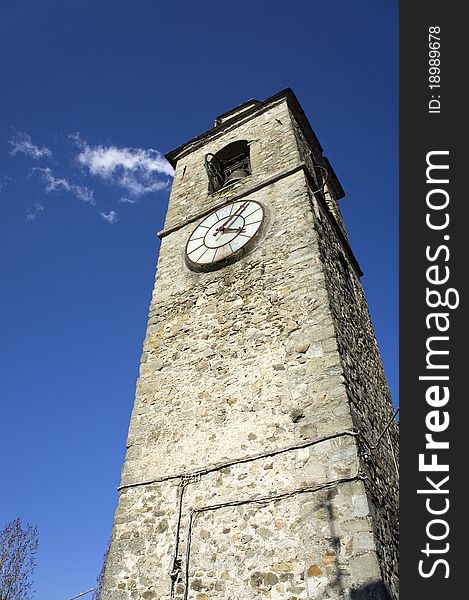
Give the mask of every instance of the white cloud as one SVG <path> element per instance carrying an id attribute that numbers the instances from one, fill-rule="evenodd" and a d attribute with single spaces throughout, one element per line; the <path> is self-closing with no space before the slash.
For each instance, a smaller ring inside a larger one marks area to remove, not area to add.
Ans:
<path id="1" fill-rule="evenodd" d="M 136 203 L 136 201 L 135 199 L 131 199 L 127 197 L 121 197 L 118 202 L 122 204 L 132 204 Z"/>
<path id="2" fill-rule="evenodd" d="M 45 210 L 45 209 L 44 205 L 39 202 L 35 202 L 34 204 L 34 208 L 28 209 L 26 213 L 25 220 L 26 223 L 35 221 L 37 217 L 41 212 Z"/>
<path id="3" fill-rule="evenodd" d="M 86 187 L 87 186 L 72 185 L 71 190 L 76 196 L 78 198 L 84 202 L 90 203 L 94 206 L 96 205 L 96 201 L 94 197 L 94 191 Z"/>
<path id="4" fill-rule="evenodd" d="M 79 162 L 87 166 L 92 174 L 101 176 L 106 178 L 111 176 L 121 167 L 126 174 L 140 171 L 144 174 L 156 173 L 160 174 L 173 175 L 173 169 L 166 160 L 158 151 L 151 149 L 146 150 L 142 149 L 120 148 L 113 146 L 106 147 L 100 146 L 93 148 L 86 145 L 78 157 Z"/>
<path id="5" fill-rule="evenodd" d="M 102 212 L 100 214 L 105 221 L 111 224 L 112 224 L 118 221 L 117 211 L 112 210 L 108 213 Z"/>
<path id="6" fill-rule="evenodd" d="M 24 132 L 17 132 L 13 138 L 8 142 L 12 147 L 9 154 L 13 156 L 19 153 L 21 153 L 38 160 L 45 157 L 51 157 L 52 153 L 50 149 L 44 146 L 42 148 L 33 143 L 30 135 Z"/>
<path id="7" fill-rule="evenodd" d="M 6 187 L 11 183 L 15 183 L 15 179 L 5 174 L 3 174 L 0 183 L 0 194 L 2 193 L 4 188 Z"/>
<path id="8" fill-rule="evenodd" d="M 71 193 L 81 200 L 94 206 L 96 205 L 96 201 L 94 197 L 94 191 L 84 186 L 77 185 L 64 178 L 58 178 L 54 176 L 50 168 L 46 167 L 47 168 L 35 168 L 34 170 L 41 172 L 43 180 L 45 184 L 45 189 L 47 193 L 60 191 L 63 190 Z"/>
<path id="9" fill-rule="evenodd" d="M 138 197 L 142 195 L 164 189 L 169 186 L 169 178 L 173 177 L 174 171 L 171 166 L 159 152 L 151 148 L 147 149 L 110 146 L 99 146 L 91 147 L 76 133 L 69 136 L 81 150 L 77 157 L 78 162 L 89 170 L 90 174 L 101 178 L 125 189 L 131 197 Z"/>
<path id="10" fill-rule="evenodd" d="M 35 168 L 34 171 L 39 171 L 42 175 L 43 180 L 45 184 L 45 188 L 48 193 L 54 191 L 58 191 L 63 190 L 68 191 L 72 190 L 70 184 L 67 179 L 63 178 L 56 178 L 49 167 L 44 168 Z"/>
<path id="11" fill-rule="evenodd" d="M 77 132 L 69 133 L 67 137 L 72 141 L 74 145 L 80 148 L 84 148 L 86 146 L 85 142 L 81 139 L 81 135 L 78 131 Z"/>
<path id="12" fill-rule="evenodd" d="M 118 178 L 117 183 L 122 187 L 128 191 L 131 196 L 138 197 L 148 193 L 158 191 L 167 188 L 169 184 L 168 180 L 161 181 L 150 181 L 150 177 L 145 177 L 146 181 L 143 182 L 138 180 L 138 175 L 132 174 L 124 174 Z"/>

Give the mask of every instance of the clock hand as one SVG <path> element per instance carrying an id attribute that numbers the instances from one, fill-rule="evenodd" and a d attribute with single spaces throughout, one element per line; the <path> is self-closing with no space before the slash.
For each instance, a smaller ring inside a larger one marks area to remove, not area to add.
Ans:
<path id="1" fill-rule="evenodd" d="M 229 215 L 227 219 L 224 224 L 218 228 L 217 227 L 217 231 L 225 231 L 228 227 L 228 225 L 234 221 L 237 217 L 241 215 L 241 214 L 248 205 L 250 201 L 246 201 L 233 215 Z"/>
<path id="2" fill-rule="evenodd" d="M 227 221 L 223 227 L 223 229 L 229 228 L 229 225 L 233 223 L 236 219 L 239 215 L 240 216 L 245 209 L 249 204 L 249 201 L 246 201 Z"/>
<path id="3" fill-rule="evenodd" d="M 225 233 L 235 232 L 240 233 L 246 230 L 243 226 L 238 228 L 222 228 L 218 229 L 213 233 L 214 237 L 221 235 Z"/>

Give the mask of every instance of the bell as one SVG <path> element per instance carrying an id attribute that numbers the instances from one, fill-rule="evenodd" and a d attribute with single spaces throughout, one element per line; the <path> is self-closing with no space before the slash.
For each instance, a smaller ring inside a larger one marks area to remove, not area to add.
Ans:
<path id="1" fill-rule="evenodd" d="M 246 171 L 242 169 L 237 169 L 232 172 L 226 180 L 224 184 L 225 185 L 229 183 L 240 180 L 249 175 L 250 174 Z"/>

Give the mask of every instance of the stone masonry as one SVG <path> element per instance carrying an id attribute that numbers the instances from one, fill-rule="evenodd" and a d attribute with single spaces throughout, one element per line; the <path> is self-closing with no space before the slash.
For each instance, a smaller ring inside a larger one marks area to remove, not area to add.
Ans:
<path id="1" fill-rule="evenodd" d="M 396 434 L 390 398 L 360 280 L 360 270 L 349 246 L 337 202 L 343 191 L 292 91 L 287 89 L 263 102 L 252 101 L 218 118 L 216 127 L 168 154 L 175 174 L 162 241 L 129 434 L 111 545 L 105 571 L 102 600 L 222 600 L 351 598 L 355 600 L 397 598 L 397 523 Z M 260 201 L 267 214 L 266 225 L 253 251 L 232 264 L 211 272 L 192 272 L 184 262 L 185 245 L 191 232 L 209 211 L 238 198 Z M 210 195 L 203 157 L 239 139 L 250 142 L 251 175 Z"/>

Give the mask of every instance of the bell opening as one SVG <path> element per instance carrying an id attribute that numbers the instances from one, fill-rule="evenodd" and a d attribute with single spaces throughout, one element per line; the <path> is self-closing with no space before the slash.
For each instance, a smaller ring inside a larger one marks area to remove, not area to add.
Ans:
<path id="1" fill-rule="evenodd" d="M 205 159 L 205 166 L 209 180 L 209 192 L 214 193 L 226 185 L 243 179 L 251 174 L 250 155 L 249 145 L 246 139 L 230 143 L 215 154 L 208 154 Z"/>

